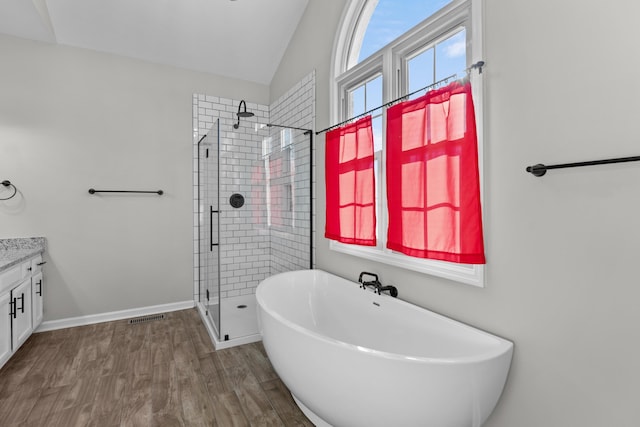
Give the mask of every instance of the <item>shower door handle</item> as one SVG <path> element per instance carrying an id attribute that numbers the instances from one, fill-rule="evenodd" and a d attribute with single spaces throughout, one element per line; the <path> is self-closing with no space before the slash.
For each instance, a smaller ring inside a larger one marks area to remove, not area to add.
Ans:
<path id="1" fill-rule="evenodd" d="M 218 243 L 214 243 L 213 239 L 214 235 L 213 230 L 213 214 L 219 214 L 219 211 L 214 211 L 212 206 L 210 206 L 210 251 L 213 251 L 214 246 L 218 246 Z"/>

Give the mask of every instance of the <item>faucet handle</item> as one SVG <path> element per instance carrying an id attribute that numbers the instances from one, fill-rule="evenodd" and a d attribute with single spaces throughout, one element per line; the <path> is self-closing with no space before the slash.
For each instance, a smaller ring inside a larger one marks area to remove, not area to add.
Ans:
<path id="1" fill-rule="evenodd" d="M 382 295 L 382 292 L 384 292 L 388 291 L 390 296 L 396 298 L 397 298 L 398 294 L 398 291 L 396 287 L 392 285 L 388 285 L 390 286 L 382 286 L 378 288 L 378 294 Z"/>

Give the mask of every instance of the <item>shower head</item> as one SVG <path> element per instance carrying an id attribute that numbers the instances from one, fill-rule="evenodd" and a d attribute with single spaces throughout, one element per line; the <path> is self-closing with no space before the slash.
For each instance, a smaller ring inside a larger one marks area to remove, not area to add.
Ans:
<path id="1" fill-rule="evenodd" d="M 238 119 L 237 123 L 233 125 L 234 129 L 238 129 L 239 128 L 240 118 L 244 118 L 253 117 L 255 113 L 249 112 L 246 109 L 246 102 L 242 99 L 239 105 L 237 115 Z M 242 106 L 244 106 L 244 110 L 242 110 Z"/>

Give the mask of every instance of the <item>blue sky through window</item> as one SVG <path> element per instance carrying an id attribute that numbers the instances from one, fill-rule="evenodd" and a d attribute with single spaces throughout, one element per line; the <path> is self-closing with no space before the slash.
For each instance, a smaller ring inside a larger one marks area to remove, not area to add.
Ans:
<path id="1" fill-rule="evenodd" d="M 364 37 L 358 61 L 359 62 L 386 45 L 402 34 L 422 21 L 450 2 L 452 0 L 379 0 L 371 18 Z"/>
<path id="2" fill-rule="evenodd" d="M 379 0 L 364 35 L 359 56 L 361 60 L 384 47 L 401 35 L 452 1 L 449 0 Z M 404 94 L 413 92 L 444 78 L 458 73 L 459 78 L 466 67 L 466 35 L 464 27 L 448 34 L 445 38 L 426 46 L 424 50 L 418 52 L 406 58 L 407 84 Z M 383 104 L 382 89 L 382 76 L 378 75 L 349 90 L 349 101 L 350 109 L 347 113 L 350 118 Z M 376 151 L 382 149 L 382 109 L 373 113 L 374 142 Z M 413 99 L 425 94 L 424 90 L 412 96 Z"/>
<path id="3" fill-rule="evenodd" d="M 466 66 L 466 33 L 463 28 L 462 30 L 452 35 L 410 59 L 407 64 L 408 70 L 408 89 L 407 93 L 411 93 L 435 82 L 456 74 L 460 77 Z M 419 92 L 412 97 L 413 98 L 424 95 L 424 92 Z"/>

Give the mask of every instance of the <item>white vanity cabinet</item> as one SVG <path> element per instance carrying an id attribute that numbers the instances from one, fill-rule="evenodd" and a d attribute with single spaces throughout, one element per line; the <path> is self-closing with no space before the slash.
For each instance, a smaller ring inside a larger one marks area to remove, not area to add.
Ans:
<path id="1" fill-rule="evenodd" d="M 42 270 L 43 261 L 42 256 L 38 254 L 18 264 L 0 272 L 0 368 L 28 338 L 36 327 L 42 322 L 43 314 L 43 294 L 44 280 Z"/>
<path id="2" fill-rule="evenodd" d="M 11 311 L 10 306 L 10 291 L 5 293 L 0 294 L 0 319 L 3 319 L 0 322 L 0 368 L 9 359 L 12 354 L 12 340 L 10 314 Z"/>
<path id="3" fill-rule="evenodd" d="M 41 271 L 34 275 L 33 275 L 31 280 L 32 286 L 32 321 L 34 330 L 39 326 L 42 321 L 43 317 L 43 274 Z"/>
<path id="4" fill-rule="evenodd" d="M 31 334 L 33 330 L 33 323 L 32 308 L 31 303 L 32 297 L 31 276 L 17 286 L 11 291 L 11 302 L 10 300 L 12 331 L 12 345 L 13 351 L 17 350 L 26 340 Z"/>
<path id="5" fill-rule="evenodd" d="M 39 326 L 43 318 L 43 292 L 44 280 L 42 271 L 42 267 L 46 262 L 42 260 L 42 255 L 38 255 L 30 259 L 31 288 L 32 292 L 31 300 L 32 298 L 32 325 L 34 330 Z"/>

